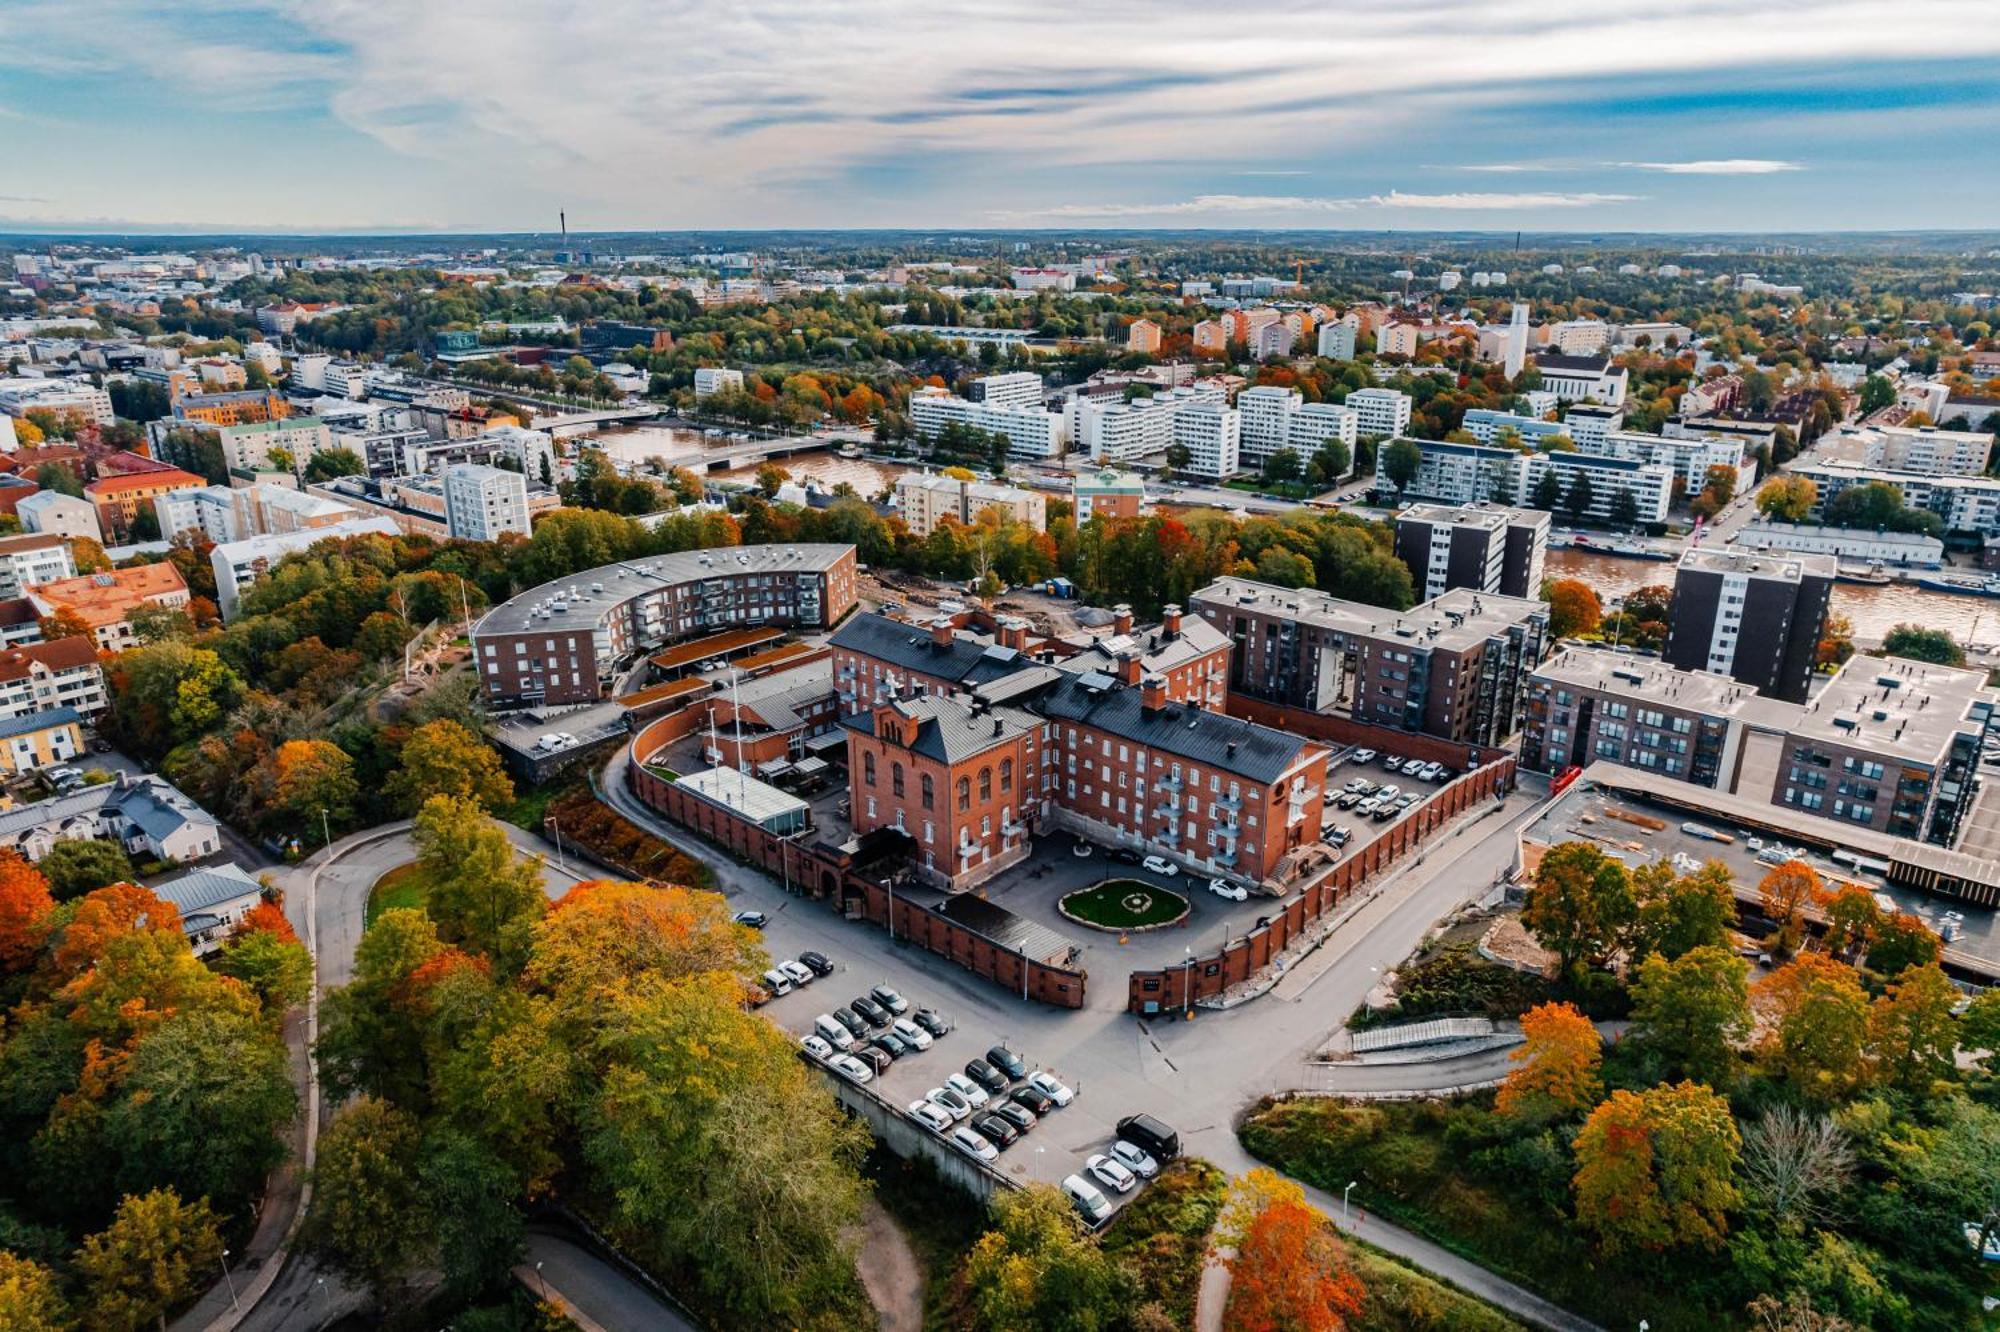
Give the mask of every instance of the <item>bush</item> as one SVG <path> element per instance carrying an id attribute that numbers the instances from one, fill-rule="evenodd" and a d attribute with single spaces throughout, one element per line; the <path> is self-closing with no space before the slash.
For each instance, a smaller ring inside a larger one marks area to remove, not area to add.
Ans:
<path id="1" fill-rule="evenodd" d="M 1482 1015 L 1498 1019 L 1513 1019 L 1551 997 L 1552 985 L 1544 978 L 1483 961 L 1471 944 L 1453 944 L 1434 956 L 1402 970 L 1397 977 L 1397 1001 L 1379 1010 L 1359 1009 L 1349 1021 L 1350 1028 L 1361 1029 L 1441 1015 Z"/>
<path id="2" fill-rule="evenodd" d="M 1123 1264 L 1139 1284 L 1139 1303 L 1158 1305 L 1174 1327 L 1193 1327 L 1195 1298 L 1200 1285 L 1210 1234 L 1227 1196 L 1229 1181 L 1223 1172 L 1204 1160 L 1189 1158 L 1166 1167 L 1133 1202 L 1119 1212 L 1102 1240 L 1105 1251 Z"/>
<path id="3" fill-rule="evenodd" d="M 715 881 L 708 866 L 683 854 L 668 843 L 630 822 L 585 790 L 579 790 L 550 801 L 545 814 L 544 835 L 549 835 L 549 819 L 559 828 L 564 842 L 580 847 L 600 861 L 627 875 L 694 888 L 712 889 Z"/>

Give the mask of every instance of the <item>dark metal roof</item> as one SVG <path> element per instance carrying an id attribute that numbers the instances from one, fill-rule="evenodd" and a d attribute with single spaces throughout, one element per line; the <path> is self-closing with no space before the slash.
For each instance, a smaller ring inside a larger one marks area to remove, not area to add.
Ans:
<path id="1" fill-rule="evenodd" d="M 870 612 L 854 615 L 828 640 L 830 645 L 855 651 L 895 667 L 956 683 L 972 685 L 1002 678 L 1031 663 L 1024 654 L 996 647 L 968 635 L 955 635 L 948 644 L 936 644 L 930 629 Z"/>
<path id="2" fill-rule="evenodd" d="M 922 719 L 915 744 L 909 746 L 911 752 L 948 763 L 955 763 L 1010 741 L 1038 724 L 1037 719 L 1014 708 L 998 707 L 974 712 L 970 706 L 953 699 L 932 695 L 895 702 L 892 706 L 904 715 Z M 874 735 L 874 714 L 864 713 L 843 719 L 844 726 L 864 734 Z"/>
<path id="3" fill-rule="evenodd" d="M 937 914 L 986 938 L 1001 948 L 1020 953 L 1033 960 L 1045 962 L 1065 962 L 1073 945 L 1068 938 L 1047 927 L 1034 922 L 988 900 L 969 894 L 960 894 L 950 898 L 935 908 Z"/>
<path id="4" fill-rule="evenodd" d="M 1076 720 L 1150 749 L 1158 750 L 1262 784 L 1275 781 L 1295 764 L 1309 742 L 1300 737 L 1243 720 L 1177 703 L 1152 712 L 1142 706 L 1142 690 L 1127 686 L 1102 687 L 1103 675 L 1066 676 L 1034 702 L 1035 711 L 1052 720 Z"/>
<path id="5" fill-rule="evenodd" d="M 1608 356 L 1582 356 L 1551 353 L 1535 353 L 1534 364 L 1544 370 L 1552 370 L 1595 373 L 1604 371 L 1610 363 Z"/>

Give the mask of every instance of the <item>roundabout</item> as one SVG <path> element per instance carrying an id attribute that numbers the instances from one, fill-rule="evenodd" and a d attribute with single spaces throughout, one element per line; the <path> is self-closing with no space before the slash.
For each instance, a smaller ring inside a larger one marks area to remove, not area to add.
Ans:
<path id="1" fill-rule="evenodd" d="M 1065 918 L 1086 927 L 1115 932 L 1126 932 L 1156 929 L 1178 923 L 1186 917 L 1190 908 L 1189 900 L 1179 892 L 1137 879 L 1119 878 L 1103 881 L 1090 887 L 1067 894 L 1058 901 L 1057 908 Z"/>

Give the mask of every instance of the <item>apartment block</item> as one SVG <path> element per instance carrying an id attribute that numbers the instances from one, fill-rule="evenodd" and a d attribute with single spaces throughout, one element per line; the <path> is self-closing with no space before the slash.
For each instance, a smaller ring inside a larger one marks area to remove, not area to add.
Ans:
<path id="1" fill-rule="evenodd" d="M 1805 702 L 1838 568 L 1832 556 L 1808 554 L 1775 556 L 1736 550 L 1694 548 L 1683 556 L 1676 570 L 1674 597 L 1663 658 L 1679 670 L 1703 670 L 1729 677 L 1766 695 L 1794 703 Z"/>
<path id="2" fill-rule="evenodd" d="M 1864 426 L 1838 428 L 1822 436 L 1812 447 L 1812 456 L 1818 461 L 1854 464 L 1859 467 L 1942 476 L 1982 477 L 1987 472 L 1995 437 L 1990 433 L 1939 429 L 1935 427 Z"/>
<path id="3" fill-rule="evenodd" d="M 92 718 L 109 706 L 106 685 L 92 637 L 79 634 L 51 641 L 21 644 L 0 652 L 0 719 L 11 719 L 65 707 Z"/>
<path id="4" fill-rule="evenodd" d="M 900 515 L 914 536 L 927 537 L 946 517 L 969 526 L 984 512 L 995 511 L 1010 522 L 1023 523 L 1038 531 L 1046 530 L 1046 498 L 1038 492 L 1005 485 L 932 474 L 904 473 L 894 487 Z"/>
<path id="5" fill-rule="evenodd" d="M 1577 453 L 1518 455 L 1517 485 L 1513 497 L 1516 503 L 1531 504 L 1543 487 L 1543 477 L 1554 476 L 1564 512 L 1575 512 L 1573 499 L 1582 485 L 1588 502 L 1582 506 L 1581 516 L 1596 523 L 1616 523 L 1619 494 L 1630 495 L 1637 524 L 1664 523 L 1673 498 L 1675 471 L 1665 464 Z"/>
<path id="6" fill-rule="evenodd" d="M 519 472 L 478 464 L 456 464 L 445 469 L 443 479 L 448 531 L 453 538 L 492 542 L 509 533 L 527 536 L 531 531 L 526 478 Z"/>
<path id="7" fill-rule="evenodd" d="M 1113 519 L 1138 517 L 1145 502 L 1145 482 L 1138 474 L 1107 468 L 1094 471 L 1079 471 L 1072 479 L 1071 493 L 1075 520 L 1079 527 L 1098 516 Z"/>
<path id="8" fill-rule="evenodd" d="M 1732 475 L 1736 495 L 1748 494 L 1756 479 L 1756 461 L 1741 439 L 1714 437 L 1680 438 L 1613 430 L 1577 442 L 1580 453 L 1664 465 L 1671 469 L 1690 497 L 1706 487 L 1711 470 L 1720 467 Z"/>
<path id="9" fill-rule="evenodd" d="M 1429 600 L 1455 588 L 1521 598 L 1539 598 L 1552 516 L 1545 511 L 1482 504 L 1465 506 L 1415 505 L 1397 515 L 1395 537 L 1396 553 L 1409 568 L 1420 599 Z"/>
<path id="10" fill-rule="evenodd" d="M 1513 502 L 1518 494 L 1522 455 L 1512 449 L 1417 439 L 1420 466 L 1404 493 L 1453 505 L 1466 505 L 1495 500 Z M 1386 478 L 1378 480 L 1378 490 L 1388 485 Z"/>
<path id="11" fill-rule="evenodd" d="M 1382 439 L 1398 436 L 1407 430 L 1412 416 L 1413 402 L 1409 395 L 1388 388 L 1364 388 L 1349 393 L 1344 404 L 1356 416 L 1357 434 Z"/>
<path id="12" fill-rule="evenodd" d="M 1507 440 L 1533 446 L 1553 436 L 1570 433 L 1565 424 L 1538 417 L 1486 408 L 1472 408 L 1465 412 L 1461 425 L 1482 446 L 1496 446 Z"/>
<path id="13" fill-rule="evenodd" d="M 217 432 L 225 463 L 231 469 L 249 471 L 272 470 L 274 455 L 280 451 L 291 460 L 291 470 L 301 471 L 313 456 L 333 446 L 333 435 L 327 423 L 315 415 L 222 426 Z"/>
<path id="14" fill-rule="evenodd" d="M 1064 413 L 1047 411 L 1039 405 L 1039 387 L 1035 406 L 1012 406 L 959 398 L 941 388 L 931 387 L 916 389 L 909 402 L 909 419 L 918 436 L 932 442 L 951 424 L 999 435 L 1007 440 L 1009 455 L 1019 460 L 1043 460 L 1062 456 L 1069 438 Z"/>
<path id="15" fill-rule="evenodd" d="M 742 391 L 745 383 L 743 373 L 737 369 L 718 367 L 700 367 L 694 371 L 694 392 L 697 400 L 724 391 Z"/>
<path id="16" fill-rule="evenodd" d="M 134 645 L 137 640 L 131 617 L 143 609 L 184 609 L 192 597 L 177 566 L 164 561 L 67 578 L 31 587 L 26 594 L 41 617 L 67 614 L 87 628 L 101 651 L 116 653 Z"/>
<path id="17" fill-rule="evenodd" d="M 1234 476 L 1241 468 L 1241 412 L 1218 401 L 1186 405 L 1174 413 L 1172 442 L 1187 450 L 1187 461 L 1179 470 L 1183 475 L 1212 480 L 1222 480 Z"/>
<path id="18" fill-rule="evenodd" d="M 1317 334 L 1317 352 L 1320 357 L 1352 362 L 1356 356 L 1357 328 L 1355 324 L 1342 320 L 1321 324 Z"/>
<path id="19" fill-rule="evenodd" d="M 19 501 L 14 511 L 27 532 L 68 537 L 81 537 L 102 541 L 103 535 L 96 507 L 86 500 L 51 490 L 41 490 Z"/>
<path id="20" fill-rule="evenodd" d="M 0 601 L 20 598 L 29 586 L 73 577 L 76 572 L 68 539 L 61 536 L 39 532 L 0 538 Z"/>

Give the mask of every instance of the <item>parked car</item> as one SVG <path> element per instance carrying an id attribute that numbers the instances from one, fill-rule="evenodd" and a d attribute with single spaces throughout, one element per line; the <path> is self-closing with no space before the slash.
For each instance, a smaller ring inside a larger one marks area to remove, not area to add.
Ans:
<path id="1" fill-rule="evenodd" d="M 955 1122 L 969 1117 L 972 1108 L 969 1103 L 948 1088 L 934 1088 L 926 1094 L 926 1099 L 950 1114 Z"/>
<path id="2" fill-rule="evenodd" d="M 1342 791 L 1329 787 L 1323 792 L 1323 804 L 1327 806 L 1331 806 L 1341 797 Z"/>
<path id="3" fill-rule="evenodd" d="M 977 1132 L 968 1126 L 962 1125 L 951 1132 L 949 1139 L 953 1145 L 981 1162 L 990 1163 L 998 1159 L 998 1150 Z"/>
<path id="4" fill-rule="evenodd" d="M 870 1030 L 870 1026 L 850 1009 L 844 1007 L 833 1010 L 831 1016 L 842 1025 L 856 1038 L 866 1037 Z"/>
<path id="5" fill-rule="evenodd" d="M 1136 1145 L 1163 1164 L 1171 1162 L 1180 1155 L 1180 1145 L 1177 1132 L 1150 1114 L 1140 1113 L 1122 1118 L 1117 1125 L 1117 1137 Z"/>
<path id="6" fill-rule="evenodd" d="M 1020 1131 L 1007 1121 L 996 1114 L 986 1114 L 972 1121 L 972 1127 L 997 1148 L 1003 1151 L 1020 1139 Z"/>
<path id="7" fill-rule="evenodd" d="M 1159 1165 L 1152 1156 L 1134 1143 L 1121 1139 L 1112 1144 L 1107 1154 L 1125 1168 L 1144 1180 L 1152 1178 L 1158 1173 Z"/>
<path id="8" fill-rule="evenodd" d="M 1375 784 L 1367 777 L 1355 777 L 1347 782 L 1343 789 L 1350 792 L 1360 792 L 1364 793 L 1372 789 Z"/>
<path id="9" fill-rule="evenodd" d="M 1150 872 L 1169 878 L 1177 877 L 1180 873 L 1179 866 L 1175 863 L 1163 857 L 1156 855 L 1144 857 L 1141 867 Z"/>
<path id="10" fill-rule="evenodd" d="M 1074 1098 L 1074 1092 L 1051 1074 L 1045 1071 L 1038 1071 L 1027 1079 L 1027 1084 L 1047 1097 L 1058 1108 L 1068 1106 Z"/>
<path id="11" fill-rule="evenodd" d="M 1378 822 L 1384 822 L 1392 820 L 1403 812 L 1401 807 L 1392 801 L 1378 803 L 1378 807 L 1373 811 L 1372 818 Z"/>
<path id="12" fill-rule="evenodd" d="M 1379 801 L 1392 801 L 1402 793 L 1401 788 L 1395 785 L 1385 783 L 1375 789 L 1373 796 Z"/>
<path id="13" fill-rule="evenodd" d="M 760 979 L 765 989 L 775 997 L 789 994 L 794 987 L 790 979 L 781 971 L 774 968 L 763 973 Z"/>
<path id="14" fill-rule="evenodd" d="M 918 1009 L 909 1018 L 934 1037 L 940 1037 L 948 1033 L 954 1028 L 950 1020 L 936 1010 L 927 1007 Z"/>
<path id="15" fill-rule="evenodd" d="M 839 1074 L 858 1085 L 873 1081 L 874 1073 L 871 1067 L 853 1055 L 836 1053 L 828 1063 Z"/>
<path id="16" fill-rule="evenodd" d="M 776 963 L 776 969 L 782 971 L 793 983 L 795 987 L 802 987 L 811 983 L 816 977 L 816 973 L 801 962 L 788 960 Z"/>
<path id="17" fill-rule="evenodd" d="M 837 1050 L 845 1051 L 854 1048 L 856 1038 L 847 1028 L 828 1014 L 821 1014 L 814 1019 L 814 1032 Z"/>
<path id="18" fill-rule="evenodd" d="M 816 1034 L 809 1034 L 802 1037 L 800 1043 L 805 1052 L 814 1057 L 823 1061 L 831 1059 L 835 1052 L 830 1043 Z"/>
<path id="19" fill-rule="evenodd" d="M 1115 847 L 1107 852 L 1107 858 L 1120 863 L 1135 865 L 1141 864 L 1143 858 L 1139 852 L 1127 847 Z"/>
<path id="20" fill-rule="evenodd" d="M 1004 1092 L 1009 1085 L 1009 1079 L 986 1061 L 981 1059 L 974 1059 L 967 1062 L 964 1069 L 965 1075 L 988 1091 L 997 1095 Z"/>
<path id="21" fill-rule="evenodd" d="M 1390 754 L 1385 756 L 1382 760 L 1382 767 L 1387 771 L 1399 771 L 1405 760 L 1402 756 Z"/>
<path id="22" fill-rule="evenodd" d="M 1219 897 L 1236 902 L 1246 901 L 1248 896 L 1247 888 L 1220 877 L 1215 877 L 1208 881 L 1208 889 Z"/>
<path id="23" fill-rule="evenodd" d="M 1338 807 L 1345 809 L 1353 809 L 1366 798 L 1362 792 L 1356 791 L 1349 791 L 1339 796 L 1336 803 Z"/>
<path id="24" fill-rule="evenodd" d="M 1037 1122 L 1037 1117 L 1033 1111 L 1009 1098 L 1003 1098 L 994 1106 L 993 1113 L 1003 1117 L 1019 1131 L 1025 1133 Z"/>
<path id="25" fill-rule="evenodd" d="M 766 912 L 752 910 L 744 910 L 733 913 L 732 923 L 760 930 L 767 926 L 769 918 Z"/>
<path id="26" fill-rule="evenodd" d="M 867 1063 L 876 1076 L 880 1076 L 887 1073 L 893 1064 L 893 1056 L 872 1044 L 856 1049 L 852 1056 Z"/>
<path id="27" fill-rule="evenodd" d="M 815 951 L 808 951 L 800 954 L 798 961 L 812 970 L 816 976 L 823 977 L 832 974 L 834 967 L 830 960 L 822 954 Z"/>
<path id="28" fill-rule="evenodd" d="M 1425 766 L 1425 761 L 1418 759 L 1412 759 L 1404 765 L 1403 772 L 1405 776 L 1415 777 L 1420 776 Z"/>
<path id="29" fill-rule="evenodd" d="M 909 1116 L 926 1128 L 936 1133 L 942 1134 L 948 1132 L 954 1122 L 948 1112 L 927 1100 L 918 1100 L 910 1103 L 908 1110 Z"/>
<path id="30" fill-rule="evenodd" d="M 1084 1219 L 1093 1228 L 1102 1224 L 1110 1217 L 1112 1210 L 1108 1201 L 1098 1189 L 1081 1175 L 1073 1174 L 1062 1181 L 1061 1190 Z"/>
<path id="31" fill-rule="evenodd" d="M 1133 1173 L 1104 1154 L 1095 1154 L 1086 1159 L 1085 1168 L 1097 1181 L 1121 1194 L 1132 1191 L 1137 1185 L 1137 1179 Z"/>
<path id="32" fill-rule="evenodd" d="M 870 992 L 870 997 L 890 1013 L 899 1016 L 907 1012 L 910 1006 L 907 1000 L 891 986 L 884 984 L 873 987 Z"/>
<path id="33" fill-rule="evenodd" d="M 987 1090 L 963 1073 L 952 1073 L 945 1080 L 945 1086 L 960 1095 L 976 1110 L 983 1109 L 987 1104 L 990 1098 Z"/>
<path id="34" fill-rule="evenodd" d="M 1031 1086 L 1025 1085 L 1014 1088 L 1010 1093 L 1008 1099 L 1039 1117 L 1047 1115 L 1054 1107 L 1051 1099 Z"/>
<path id="35" fill-rule="evenodd" d="M 854 999 L 849 1007 L 873 1027 L 887 1026 L 890 1021 L 890 1015 L 870 998 L 866 996 L 861 996 Z"/>
<path id="36" fill-rule="evenodd" d="M 1434 761 L 1424 763 L 1418 774 L 1421 780 L 1428 782 L 1437 782 L 1440 778 L 1443 771 L 1442 765 Z"/>
<path id="37" fill-rule="evenodd" d="M 898 1059 L 915 1052 L 914 1047 L 905 1042 L 892 1031 L 879 1034 L 868 1041 L 869 1046 L 883 1051 L 893 1059 Z"/>
<path id="38" fill-rule="evenodd" d="M 1355 815 L 1359 817 L 1372 817 L 1382 807 L 1382 803 L 1378 798 L 1370 797 L 1360 801 L 1354 808 Z"/>
<path id="39" fill-rule="evenodd" d="M 1351 838 L 1351 830 L 1345 826 L 1335 825 L 1326 834 L 1327 839 L 1336 847 L 1344 847 Z"/>
<path id="40" fill-rule="evenodd" d="M 933 1043 L 934 1038 L 921 1027 L 907 1019 L 896 1019 L 890 1029 L 895 1035 L 918 1051 L 928 1050 Z"/>
<path id="41" fill-rule="evenodd" d="M 1018 1080 L 1026 1076 L 1028 1070 L 1024 1060 L 1003 1045 L 997 1045 L 987 1051 L 985 1057 L 987 1061 L 1011 1079 Z"/>
<path id="42" fill-rule="evenodd" d="M 1373 762 L 1377 757 L 1377 751 L 1370 748 L 1361 748 L 1353 751 L 1348 757 L 1351 762 L 1363 764 Z"/>

